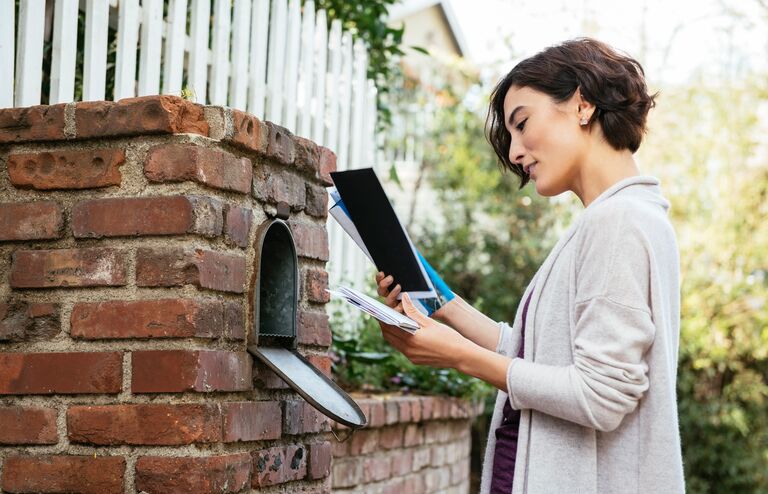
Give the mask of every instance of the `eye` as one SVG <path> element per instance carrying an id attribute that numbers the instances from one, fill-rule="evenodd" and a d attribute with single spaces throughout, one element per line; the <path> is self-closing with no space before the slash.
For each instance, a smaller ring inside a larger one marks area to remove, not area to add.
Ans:
<path id="1" fill-rule="evenodd" d="M 524 128 L 528 118 L 526 118 L 522 120 L 517 124 L 516 129 L 520 131 L 521 132 L 523 132 Z"/>

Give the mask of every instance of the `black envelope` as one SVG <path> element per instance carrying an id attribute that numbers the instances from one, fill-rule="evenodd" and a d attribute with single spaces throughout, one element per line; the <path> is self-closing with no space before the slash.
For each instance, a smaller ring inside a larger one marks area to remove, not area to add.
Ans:
<path id="1" fill-rule="evenodd" d="M 378 270 L 394 277 L 393 285 L 400 284 L 403 292 L 410 292 L 414 297 L 434 296 L 434 291 L 421 264 L 418 260 L 412 244 L 372 168 L 332 172 L 331 177 L 349 215 L 373 260 Z"/>

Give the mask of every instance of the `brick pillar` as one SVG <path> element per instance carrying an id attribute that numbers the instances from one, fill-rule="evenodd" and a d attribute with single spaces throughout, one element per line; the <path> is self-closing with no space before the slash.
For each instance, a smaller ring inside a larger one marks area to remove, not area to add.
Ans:
<path id="1" fill-rule="evenodd" d="M 286 388 L 281 379 L 254 361 L 245 349 L 253 330 L 248 308 L 255 256 L 255 228 L 275 212 L 277 202 L 287 202 L 291 209 L 290 225 L 297 245 L 301 283 L 298 336 L 300 352 L 328 373 L 331 336 L 325 310 L 327 277 L 326 186 L 336 161 L 333 153 L 278 126 L 228 108 L 197 105 L 172 96 L 154 97 L 0 110 L 0 490 L 9 492 L 160 493 L 189 492 L 328 492 L 331 451 L 328 420 Z"/>

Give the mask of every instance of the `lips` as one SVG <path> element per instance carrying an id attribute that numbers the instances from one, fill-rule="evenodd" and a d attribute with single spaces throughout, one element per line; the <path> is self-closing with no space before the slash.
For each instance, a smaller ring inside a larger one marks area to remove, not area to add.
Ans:
<path id="1" fill-rule="evenodd" d="M 536 161 L 524 166 L 524 172 L 528 174 L 530 174 L 533 168 L 538 162 Z"/>

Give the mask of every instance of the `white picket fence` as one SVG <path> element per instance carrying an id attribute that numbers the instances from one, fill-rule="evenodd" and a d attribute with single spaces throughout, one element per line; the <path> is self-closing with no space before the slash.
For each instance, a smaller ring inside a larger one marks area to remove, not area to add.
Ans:
<path id="1" fill-rule="evenodd" d="M 197 102 L 237 108 L 273 122 L 336 151 L 338 170 L 376 165 L 376 86 L 367 77 L 367 52 L 364 43 L 343 31 L 340 20 L 333 20 L 328 31 L 326 11 L 315 9 L 313 0 L 307 0 L 302 8 L 299 0 L 165 0 L 167 14 L 163 19 L 164 0 L 54 0 L 48 36 L 52 36 L 52 61 L 48 103 L 74 102 L 78 16 L 82 7 L 85 13 L 85 48 L 82 75 L 84 101 L 105 99 L 109 26 L 116 28 L 117 44 L 114 78 L 114 99 L 146 95 L 191 92 Z M 14 32 L 15 1 L 0 0 L 0 108 L 40 105 L 43 79 L 43 53 L 46 31 L 46 0 L 21 0 L 18 15 L 18 32 Z M 331 283 L 344 282 L 359 286 L 371 284 L 365 277 L 370 269 L 359 250 L 332 220 L 328 223 L 331 248 Z"/>

